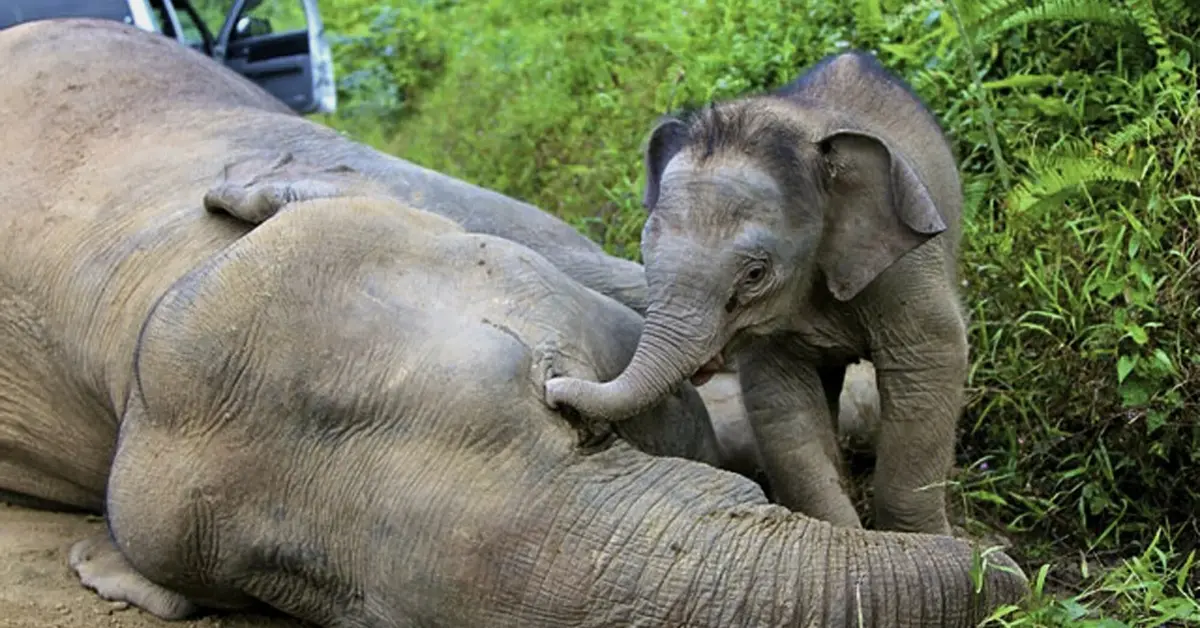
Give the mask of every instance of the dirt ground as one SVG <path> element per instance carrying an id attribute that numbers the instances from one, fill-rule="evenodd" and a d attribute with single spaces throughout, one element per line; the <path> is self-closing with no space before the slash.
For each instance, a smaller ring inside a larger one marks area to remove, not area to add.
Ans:
<path id="1" fill-rule="evenodd" d="M 103 600 L 80 584 L 67 564 L 67 552 L 75 541 L 103 530 L 103 524 L 98 517 L 30 510 L 0 502 L 0 628 L 248 628 L 253 627 L 298 628 L 306 624 L 276 617 L 244 614 L 215 614 L 187 621 L 166 622 L 155 618 L 135 608 Z"/>

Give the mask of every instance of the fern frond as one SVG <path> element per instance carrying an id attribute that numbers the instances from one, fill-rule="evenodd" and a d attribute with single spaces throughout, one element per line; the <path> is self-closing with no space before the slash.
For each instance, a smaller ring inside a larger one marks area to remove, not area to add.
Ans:
<path id="1" fill-rule="evenodd" d="M 1110 0 L 1045 0 L 1032 6 L 1027 6 L 1014 10 L 1015 2 L 996 15 L 990 15 L 976 26 L 978 35 L 983 38 L 992 38 L 1003 32 L 1028 24 L 1071 21 L 1080 21 L 1121 25 L 1128 25 L 1136 21 L 1129 9 Z"/>
<path id="2" fill-rule="evenodd" d="M 943 71 L 921 68 L 911 72 L 907 77 L 908 82 L 916 93 L 921 94 L 928 94 L 935 93 L 939 89 L 946 89 L 948 84 L 952 82 Z"/>
<path id="3" fill-rule="evenodd" d="M 1125 4 L 1128 8 L 1130 15 L 1136 23 L 1145 38 L 1154 48 L 1158 57 L 1162 59 L 1171 57 L 1171 52 L 1152 2 L 1148 0 L 1126 0 Z"/>
<path id="4" fill-rule="evenodd" d="M 1106 155 L 1115 157 L 1119 151 L 1134 144 L 1147 143 L 1163 136 L 1175 130 L 1175 125 L 1167 117 L 1148 115 L 1122 128 L 1105 139 L 1102 149 Z"/>
<path id="5" fill-rule="evenodd" d="M 978 222 L 981 209 L 983 209 L 985 200 L 991 196 L 992 182 L 991 177 L 981 176 L 966 178 L 963 183 L 963 210 L 962 214 L 964 220 Z"/>
<path id="6" fill-rule="evenodd" d="M 856 0 L 854 10 L 854 16 L 857 28 L 864 37 L 875 42 L 886 30 L 881 4 L 880 0 Z"/>
<path id="7" fill-rule="evenodd" d="M 964 23 L 973 33 L 987 31 L 986 26 L 993 25 L 1019 9 L 1027 5 L 1026 0 L 975 0 L 977 1 L 964 3 L 959 9 Z"/>
<path id="8" fill-rule="evenodd" d="M 1097 183 L 1114 181 L 1140 184 L 1142 169 L 1139 164 L 1123 165 L 1112 160 L 1096 156 L 1070 155 L 1077 150 L 1066 149 L 1065 154 L 1057 154 L 1032 160 L 1029 165 L 1029 175 L 1023 178 L 1008 195 L 1006 200 L 1009 211 L 1029 211 L 1047 202 L 1072 195 L 1082 187 Z"/>

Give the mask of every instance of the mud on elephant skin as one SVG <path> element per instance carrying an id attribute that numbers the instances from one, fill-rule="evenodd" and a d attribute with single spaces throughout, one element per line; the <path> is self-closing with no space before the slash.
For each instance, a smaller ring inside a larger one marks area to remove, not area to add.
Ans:
<path id="1" fill-rule="evenodd" d="M 842 526 L 861 527 L 859 517 L 846 495 L 833 425 L 846 365 L 865 358 L 874 365 L 880 405 L 874 486 L 876 522 L 886 530 L 949 533 L 943 484 L 951 467 L 967 365 L 966 324 L 955 285 L 962 193 L 955 159 L 936 119 L 905 84 L 865 53 L 849 52 L 827 57 L 789 85 L 773 93 L 743 97 L 659 121 L 650 134 L 645 155 L 647 217 L 641 243 L 648 289 L 646 324 L 638 350 L 627 369 L 613 381 L 558 378 L 547 383 L 547 403 L 616 422 L 651 403 L 682 380 L 701 380 L 726 359 L 736 360 L 748 415 L 770 482 L 781 504 Z"/>
<path id="2" fill-rule="evenodd" d="M 248 82 L 207 58 L 158 36 L 116 23 L 67 20 L 27 24 L 0 31 L 0 55 L 10 68 L 0 89 L 0 109 L 23 121 L 0 137 L 0 348 L 0 471 L 0 489 L 104 513 L 110 532 L 76 545 L 71 566 L 88 586 L 167 618 L 261 603 L 322 626 L 615 626 L 636 624 L 710 626 L 970 626 L 995 607 L 1026 595 L 1028 583 L 1009 558 L 995 553 L 976 591 L 971 545 L 955 538 L 840 529 L 771 504 L 752 481 L 706 464 L 704 408 L 687 385 L 631 422 L 644 426 L 594 453 L 580 448 L 580 427 L 545 406 L 542 392 L 547 376 L 612 377 L 628 364 L 643 333 L 640 315 L 572 278 L 552 260 L 520 242 L 466 229 L 442 204 L 422 210 L 384 172 L 405 180 L 406 169 L 292 114 Z M 240 167 L 323 178 L 350 174 L 340 164 L 366 177 L 341 194 L 305 184 L 282 188 L 309 191 L 307 200 L 289 199 L 258 225 L 235 218 L 242 201 L 213 202 Z M 481 193 L 480 212 L 500 201 Z M 420 179 L 430 197 L 444 189 Z"/>

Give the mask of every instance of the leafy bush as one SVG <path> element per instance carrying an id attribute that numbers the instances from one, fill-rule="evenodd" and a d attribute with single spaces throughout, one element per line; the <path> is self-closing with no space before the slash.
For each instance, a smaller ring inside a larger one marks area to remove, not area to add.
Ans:
<path id="1" fill-rule="evenodd" d="M 335 74 L 338 85 L 339 108 L 336 126 L 391 137 L 399 131 L 399 126 L 414 109 L 412 101 L 417 94 L 431 86 L 441 75 L 446 55 L 444 45 L 430 36 L 429 23 L 447 3 L 442 0 L 421 0 L 392 5 L 384 3 L 339 3 L 336 10 L 323 12 L 328 38 L 335 51 Z"/>
<path id="2" fill-rule="evenodd" d="M 1080 551 L 1144 558 L 1167 530 L 1180 558 L 1195 550 L 1200 529 L 1200 313 L 1200 165 L 1196 157 L 1200 8 L 1186 0 L 882 0 L 782 2 L 775 0 L 591 0 L 444 0 L 380 5 L 352 0 L 324 8 L 330 29 L 351 36 L 336 47 L 346 113 L 332 121 L 361 138 L 415 162 L 537 204 L 573 222 L 616 254 L 638 260 L 642 142 L 656 116 L 684 105 L 761 91 L 780 85 L 826 54 L 852 46 L 871 50 L 908 81 L 942 119 L 961 161 L 967 202 L 962 272 L 971 322 L 973 361 L 960 447 L 959 493 L 973 519 L 1003 524 L 1022 536 L 1020 552 L 1037 561 Z M 1174 591 L 1188 588 L 1185 574 Z"/>

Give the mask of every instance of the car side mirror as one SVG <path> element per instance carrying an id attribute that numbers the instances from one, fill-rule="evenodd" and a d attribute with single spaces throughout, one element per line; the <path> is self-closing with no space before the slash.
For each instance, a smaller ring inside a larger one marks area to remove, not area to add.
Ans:
<path id="1" fill-rule="evenodd" d="M 241 39 L 252 37 L 267 35 L 273 32 L 270 22 L 265 19 L 253 16 L 242 16 L 236 23 L 232 39 Z"/>

